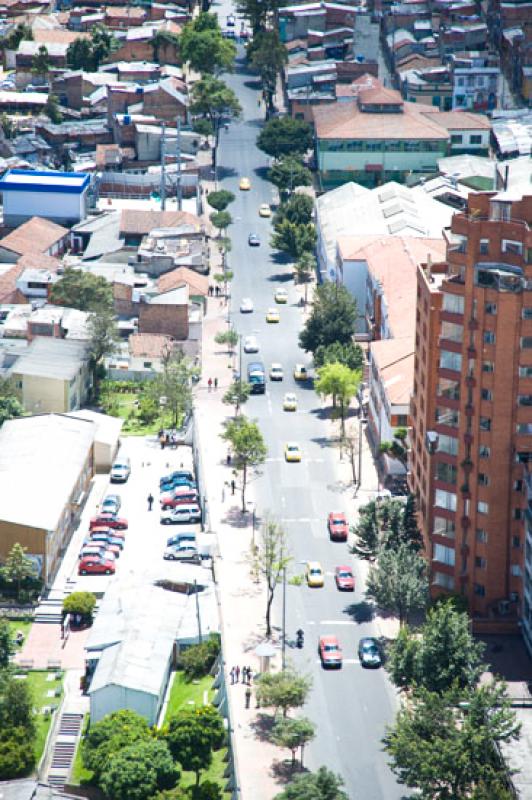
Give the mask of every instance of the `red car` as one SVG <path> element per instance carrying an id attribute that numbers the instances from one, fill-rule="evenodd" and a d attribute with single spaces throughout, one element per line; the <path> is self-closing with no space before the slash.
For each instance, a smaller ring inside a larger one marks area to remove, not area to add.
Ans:
<path id="1" fill-rule="evenodd" d="M 97 525 L 90 529 L 89 534 L 91 537 L 96 534 L 104 534 L 109 535 L 116 539 L 121 539 L 123 542 L 125 539 L 125 535 L 123 531 L 117 529 L 113 529 L 108 525 Z"/>
<path id="2" fill-rule="evenodd" d="M 160 500 L 162 511 L 174 508 L 179 505 L 188 504 L 196 504 L 198 501 L 198 494 L 196 490 L 185 487 L 178 487 L 173 493 L 162 495 Z"/>
<path id="3" fill-rule="evenodd" d="M 109 575 L 115 573 L 115 563 L 102 557 L 88 556 L 80 560 L 78 568 L 78 574 L 82 575 L 93 574 L 104 574 Z"/>
<path id="4" fill-rule="evenodd" d="M 333 635 L 319 637 L 319 653 L 323 667 L 336 667 L 341 668 L 343 656 L 337 637 Z"/>
<path id="5" fill-rule="evenodd" d="M 91 518 L 89 528 L 91 531 L 96 527 L 102 526 L 120 530 L 127 529 L 128 527 L 128 523 L 126 519 L 117 517 L 115 515 L 103 513 L 95 517 Z"/>
<path id="6" fill-rule="evenodd" d="M 343 512 L 330 512 L 328 516 L 328 529 L 331 540 L 338 541 L 347 541 L 349 529 L 346 517 Z"/>
<path id="7" fill-rule="evenodd" d="M 337 566 L 335 569 L 335 579 L 338 590 L 343 591 L 354 591 L 355 587 L 355 581 L 353 573 L 350 567 L 346 566 Z"/>

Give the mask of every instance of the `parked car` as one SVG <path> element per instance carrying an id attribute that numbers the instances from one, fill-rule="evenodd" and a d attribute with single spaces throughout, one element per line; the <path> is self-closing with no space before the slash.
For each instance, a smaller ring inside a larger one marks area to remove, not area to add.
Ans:
<path id="1" fill-rule="evenodd" d="M 252 247 L 256 247 L 260 246 L 260 238 L 257 234 L 253 233 L 251 233 L 248 237 L 248 245 Z"/>
<path id="2" fill-rule="evenodd" d="M 320 635 L 318 649 L 321 661 L 323 667 L 336 667 L 341 668 L 343 658 L 341 649 L 337 637 L 333 635 L 325 635 L 321 637 Z"/>
<path id="3" fill-rule="evenodd" d="M 254 304 L 252 298 L 246 297 L 241 300 L 240 307 L 240 313 L 252 313 L 254 309 Z"/>
<path id="4" fill-rule="evenodd" d="M 166 482 L 160 484 L 160 492 L 165 493 L 171 492 L 175 489 L 181 487 L 193 489 L 197 489 L 197 485 L 194 481 L 190 481 L 185 478 L 177 478 L 172 481 Z"/>
<path id="5" fill-rule="evenodd" d="M 119 530 L 115 528 L 112 528 L 108 525 L 100 525 L 96 526 L 89 531 L 89 535 L 91 536 L 95 534 L 102 534 L 114 537 L 123 541 L 125 540 L 125 534 L 123 530 Z"/>
<path id="6" fill-rule="evenodd" d="M 119 454 L 111 467 L 110 476 L 111 483 L 123 483 L 127 482 L 131 472 L 130 458 Z"/>
<path id="7" fill-rule="evenodd" d="M 107 558 L 95 556 L 88 556 L 81 559 L 78 566 L 78 574 L 82 575 L 95 574 L 105 574 L 107 575 L 114 574 L 116 569 L 114 561 Z"/>
<path id="8" fill-rule="evenodd" d="M 101 504 L 101 511 L 108 513 L 118 514 L 121 506 L 121 497 L 117 494 L 108 494 L 104 499 Z"/>
<path id="9" fill-rule="evenodd" d="M 170 510 L 161 512 L 160 520 L 161 524 L 172 524 L 201 522 L 202 513 L 198 504 L 189 504 L 178 506 Z"/>
<path id="10" fill-rule="evenodd" d="M 343 591 L 354 591 L 355 587 L 355 581 L 353 573 L 350 567 L 346 566 L 337 566 L 335 569 L 335 580 L 338 590 Z"/>
<path id="11" fill-rule="evenodd" d="M 373 637 L 364 637 L 359 640 L 358 651 L 359 658 L 362 666 L 376 668 L 380 667 L 382 663 L 382 659 L 377 640 Z"/>
<path id="12" fill-rule="evenodd" d="M 183 487 L 179 487 L 171 493 L 162 495 L 160 501 L 161 506 L 163 511 L 173 508 L 179 505 L 194 503 L 197 503 L 198 499 L 198 493 L 196 489 L 190 489 Z"/>
<path id="13" fill-rule="evenodd" d="M 90 541 L 84 543 L 80 551 L 78 558 L 80 559 L 91 556 L 106 558 L 111 561 L 115 559 L 115 553 L 107 549 L 104 543 L 100 542 L 96 543 L 92 543 Z"/>
<path id="14" fill-rule="evenodd" d="M 192 483 L 194 482 L 194 477 L 191 471 L 185 470 L 179 470 L 168 474 L 160 478 L 160 487 L 164 484 L 170 483 L 174 483 L 174 485 L 178 485 L 178 480 L 183 480 Z"/>
<path id="15" fill-rule="evenodd" d="M 120 552 L 124 546 L 124 539 L 122 538 L 116 537 L 111 534 L 97 533 L 91 532 L 90 535 L 89 541 L 95 543 L 100 542 L 104 544 L 118 548 Z"/>
<path id="16" fill-rule="evenodd" d="M 167 548 L 164 552 L 163 557 L 166 560 L 193 561 L 199 562 L 200 558 L 197 548 L 194 545 L 186 544 Z"/>
<path id="17" fill-rule="evenodd" d="M 99 526 L 106 526 L 120 530 L 128 529 L 128 521 L 124 518 L 117 517 L 116 515 L 105 513 L 101 513 L 90 520 L 90 530 Z"/>
<path id="18" fill-rule="evenodd" d="M 172 547 L 178 545 L 187 543 L 191 545 L 197 546 L 197 541 L 195 532 L 185 532 L 175 534 L 167 539 L 167 547 Z"/>
<path id="19" fill-rule="evenodd" d="M 349 531 L 349 527 L 347 522 L 346 515 L 342 512 L 330 512 L 328 516 L 328 529 L 331 540 L 336 541 L 347 541 Z"/>

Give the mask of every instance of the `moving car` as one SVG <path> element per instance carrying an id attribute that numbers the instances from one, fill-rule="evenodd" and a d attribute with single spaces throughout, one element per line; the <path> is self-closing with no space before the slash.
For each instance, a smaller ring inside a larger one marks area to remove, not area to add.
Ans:
<path id="1" fill-rule="evenodd" d="M 93 518 L 91 518 L 89 528 L 91 530 L 96 527 L 102 526 L 106 526 L 110 528 L 115 528 L 119 530 L 124 530 L 128 528 L 128 521 L 124 518 L 120 518 L 113 514 L 105 513 L 101 513 Z"/>
<path id="2" fill-rule="evenodd" d="M 358 653 L 361 665 L 365 667 L 371 667 L 376 668 L 380 667 L 382 663 L 382 659 L 377 641 L 374 637 L 363 637 L 359 642 L 358 649 Z"/>
<path id="3" fill-rule="evenodd" d="M 178 506 L 170 510 L 161 512 L 160 520 L 161 524 L 173 524 L 197 522 L 201 522 L 202 513 L 198 503 Z"/>
<path id="4" fill-rule="evenodd" d="M 243 343 L 243 348 L 245 353 L 259 353 L 259 345 L 257 340 L 255 336 L 246 336 Z"/>
<path id="5" fill-rule="evenodd" d="M 163 557 L 166 560 L 195 561 L 199 561 L 200 557 L 197 549 L 194 545 L 190 545 L 188 542 L 184 544 L 167 548 L 164 552 Z"/>
<path id="6" fill-rule="evenodd" d="M 240 313 L 252 313 L 254 309 L 253 299 L 249 298 L 243 298 L 240 304 Z"/>
<path id="7" fill-rule="evenodd" d="M 262 217 L 270 217 L 271 215 L 271 209 L 269 205 L 270 204 L 264 203 L 260 205 L 259 210 L 259 215 Z"/>
<path id="8" fill-rule="evenodd" d="M 78 566 L 78 575 L 99 574 L 111 575 L 115 573 L 115 563 L 107 558 L 95 556 L 88 556 L 81 559 Z"/>
<path id="9" fill-rule="evenodd" d="M 286 304 L 288 301 L 288 293 L 286 289 L 281 288 L 276 290 L 274 297 L 275 301 L 276 302 L 280 304 Z"/>
<path id="10" fill-rule="evenodd" d="M 191 471 L 185 470 L 178 470 L 164 476 L 160 478 L 160 485 L 171 482 L 177 482 L 181 479 L 190 482 L 194 482 L 194 477 Z"/>
<path id="11" fill-rule="evenodd" d="M 354 591 L 355 587 L 355 581 L 353 573 L 350 567 L 346 566 L 337 566 L 335 569 L 335 580 L 338 590 L 343 591 Z"/>
<path id="12" fill-rule="evenodd" d="M 318 648 L 321 661 L 323 667 L 336 667 L 341 668 L 343 659 L 341 647 L 340 646 L 337 637 L 333 635 L 327 635 L 323 636 L 320 636 Z"/>
<path id="13" fill-rule="evenodd" d="M 305 365 L 301 364 L 296 364 L 294 368 L 293 376 L 296 381 L 306 381 L 309 377 L 309 373 Z"/>
<path id="14" fill-rule="evenodd" d="M 102 502 L 101 507 L 101 511 L 105 513 L 110 513 L 117 514 L 120 509 L 121 505 L 121 499 L 119 495 L 115 494 L 111 494 L 106 496 Z"/>
<path id="15" fill-rule="evenodd" d="M 307 586 L 314 588 L 324 587 L 324 574 L 320 563 L 316 561 L 307 562 L 306 573 Z"/>
<path id="16" fill-rule="evenodd" d="M 249 191 L 251 188 L 251 184 L 249 178 L 243 176 L 240 180 L 239 185 L 239 189 L 243 191 Z"/>
<path id="17" fill-rule="evenodd" d="M 257 234 L 253 233 L 248 236 L 248 245 L 251 246 L 260 246 L 260 238 Z"/>
<path id="18" fill-rule="evenodd" d="M 297 411 L 298 404 L 296 395 L 292 393 L 287 393 L 284 395 L 283 406 L 283 410 L 288 411 Z"/>
<path id="19" fill-rule="evenodd" d="M 347 541 L 349 531 L 349 527 L 347 522 L 346 515 L 342 512 L 330 512 L 328 516 L 328 529 L 331 540 L 336 541 Z"/>
<path id="20" fill-rule="evenodd" d="M 280 323 L 280 315 L 279 311 L 275 308 L 269 308 L 266 315 L 266 322 L 271 323 Z"/>
<path id="21" fill-rule="evenodd" d="M 272 363 L 270 367 L 269 376 L 271 381 L 279 381 L 283 380 L 284 375 L 283 366 L 279 363 Z"/>
<path id="22" fill-rule="evenodd" d="M 170 494 L 161 495 L 160 502 L 162 510 L 168 510 L 179 505 L 197 503 L 198 501 L 198 493 L 196 489 L 191 489 L 184 487 L 178 487 Z"/>
<path id="23" fill-rule="evenodd" d="M 302 457 L 301 450 L 298 443 L 293 442 L 289 442 L 285 444 L 285 460 L 288 462 L 300 462 Z"/>

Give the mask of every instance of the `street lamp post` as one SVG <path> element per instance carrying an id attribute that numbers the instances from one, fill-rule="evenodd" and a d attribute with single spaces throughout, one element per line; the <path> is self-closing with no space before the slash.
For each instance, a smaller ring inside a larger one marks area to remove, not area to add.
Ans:
<path id="1" fill-rule="evenodd" d="M 283 570 L 283 584 L 282 607 L 282 671 L 286 670 L 286 565 Z"/>

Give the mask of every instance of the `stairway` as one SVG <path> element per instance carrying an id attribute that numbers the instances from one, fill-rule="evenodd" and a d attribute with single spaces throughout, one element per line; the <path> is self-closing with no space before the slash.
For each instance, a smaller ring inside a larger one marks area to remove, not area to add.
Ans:
<path id="1" fill-rule="evenodd" d="M 62 619 L 62 599 L 58 598 L 48 598 L 41 601 L 35 612 L 34 621 L 37 623 L 60 624 Z"/>
<path id="2" fill-rule="evenodd" d="M 83 721 L 83 714 L 63 713 L 60 719 L 53 747 L 53 750 L 47 777 L 47 783 L 62 792 L 67 780 L 74 757 Z"/>

